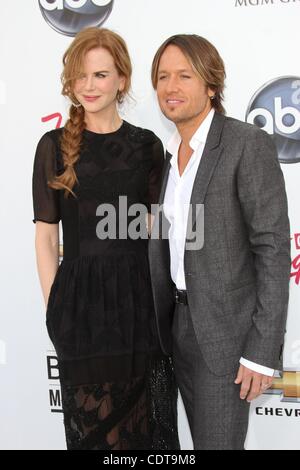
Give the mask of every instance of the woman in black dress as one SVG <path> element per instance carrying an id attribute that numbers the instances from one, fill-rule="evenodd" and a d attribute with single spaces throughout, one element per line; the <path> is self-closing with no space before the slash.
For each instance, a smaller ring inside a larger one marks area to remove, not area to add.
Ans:
<path id="1" fill-rule="evenodd" d="M 131 65 L 126 45 L 118 35 L 106 29 L 88 28 L 78 34 L 64 55 L 63 88 L 62 93 L 72 101 L 69 118 L 63 128 L 48 132 L 41 138 L 36 151 L 33 175 L 33 197 L 38 271 L 47 308 L 47 329 L 58 355 L 67 449 L 125 450 L 132 449 L 178 449 L 176 405 L 177 393 L 170 359 L 161 353 L 157 334 L 148 263 L 146 222 L 139 224 L 139 236 L 128 236 L 128 227 L 135 227 L 134 217 L 126 212 L 134 204 L 142 204 L 150 213 L 150 206 L 158 201 L 164 156 L 161 142 L 151 131 L 139 128 L 121 120 L 117 108 L 130 89 Z M 63 259 L 60 266 L 58 248 L 60 219 L 63 232 Z M 109 219 L 107 215 L 111 208 L 115 214 Z"/>

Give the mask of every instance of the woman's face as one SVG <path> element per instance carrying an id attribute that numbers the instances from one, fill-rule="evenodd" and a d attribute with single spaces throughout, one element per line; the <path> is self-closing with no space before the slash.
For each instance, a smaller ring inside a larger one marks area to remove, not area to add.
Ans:
<path id="1" fill-rule="evenodd" d="M 125 84 L 125 77 L 121 77 L 118 73 L 112 55 L 105 49 L 100 47 L 90 50 L 85 57 L 83 63 L 83 71 L 79 78 L 75 80 L 74 91 L 74 95 L 84 108 L 86 113 L 97 114 L 104 116 L 108 115 L 116 109 L 117 97 L 118 91 L 123 91 Z"/>

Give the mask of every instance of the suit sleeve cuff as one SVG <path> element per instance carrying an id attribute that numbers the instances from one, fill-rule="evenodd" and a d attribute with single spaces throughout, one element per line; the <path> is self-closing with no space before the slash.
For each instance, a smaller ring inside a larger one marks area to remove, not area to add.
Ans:
<path id="1" fill-rule="evenodd" d="M 275 370 L 255 363 L 251 361 L 247 360 L 242 357 L 240 360 L 240 364 L 255 372 L 268 376 L 272 377 L 274 376 Z"/>

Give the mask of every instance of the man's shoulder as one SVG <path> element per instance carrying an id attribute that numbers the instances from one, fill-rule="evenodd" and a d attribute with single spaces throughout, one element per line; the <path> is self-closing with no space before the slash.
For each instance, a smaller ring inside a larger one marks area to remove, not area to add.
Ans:
<path id="1" fill-rule="evenodd" d="M 248 122 L 241 121 L 238 119 L 229 116 L 225 116 L 224 130 L 226 130 L 240 134 L 244 135 L 247 134 L 251 135 L 255 135 L 258 133 L 263 132 L 261 129 L 253 124 L 249 124 Z"/>
<path id="2" fill-rule="evenodd" d="M 277 151 L 272 137 L 265 131 L 255 125 L 247 123 L 231 117 L 225 117 L 224 122 L 221 139 L 222 145 L 230 151 L 233 151 L 238 154 L 245 149 L 252 151 L 253 149 L 268 150 L 272 156 L 276 155 Z"/>
<path id="3" fill-rule="evenodd" d="M 225 115 L 224 130 L 226 132 L 232 133 L 238 136 L 246 136 L 250 137 L 252 136 L 254 137 L 258 135 L 265 134 L 265 131 L 261 130 L 258 126 L 242 121 L 232 117 L 226 116 Z"/>

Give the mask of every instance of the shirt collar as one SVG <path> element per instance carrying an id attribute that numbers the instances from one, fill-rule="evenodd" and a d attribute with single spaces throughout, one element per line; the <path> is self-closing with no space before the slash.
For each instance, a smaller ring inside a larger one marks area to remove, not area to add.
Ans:
<path id="1" fill-rule="evenodd" d="M 213 108 L 212 108 L 193 136 L 192 137 L 190 142 L 190 146 L 194 151 L 198 149 L 199 144 L 205 144 L 207 139 L 208 134 L 212 121 L 215 112 Z"/>
<path id="2" fill-rule="evenodd" d="M 215 112 L 213 108 L 212 108 L 204 120 L 200 125 L 192 137 L 190 141 L 190 145 L 193 150 L 196 151 L 200 143 L 205 144 L 207 139 L 208 134 Z M 181 141 L 181 137 L 178 131 L 176 130 L 168 142 L 166 147 L 168 152 L 172 155 L 172 160 L 177 158 L 179 148 Z"/>

